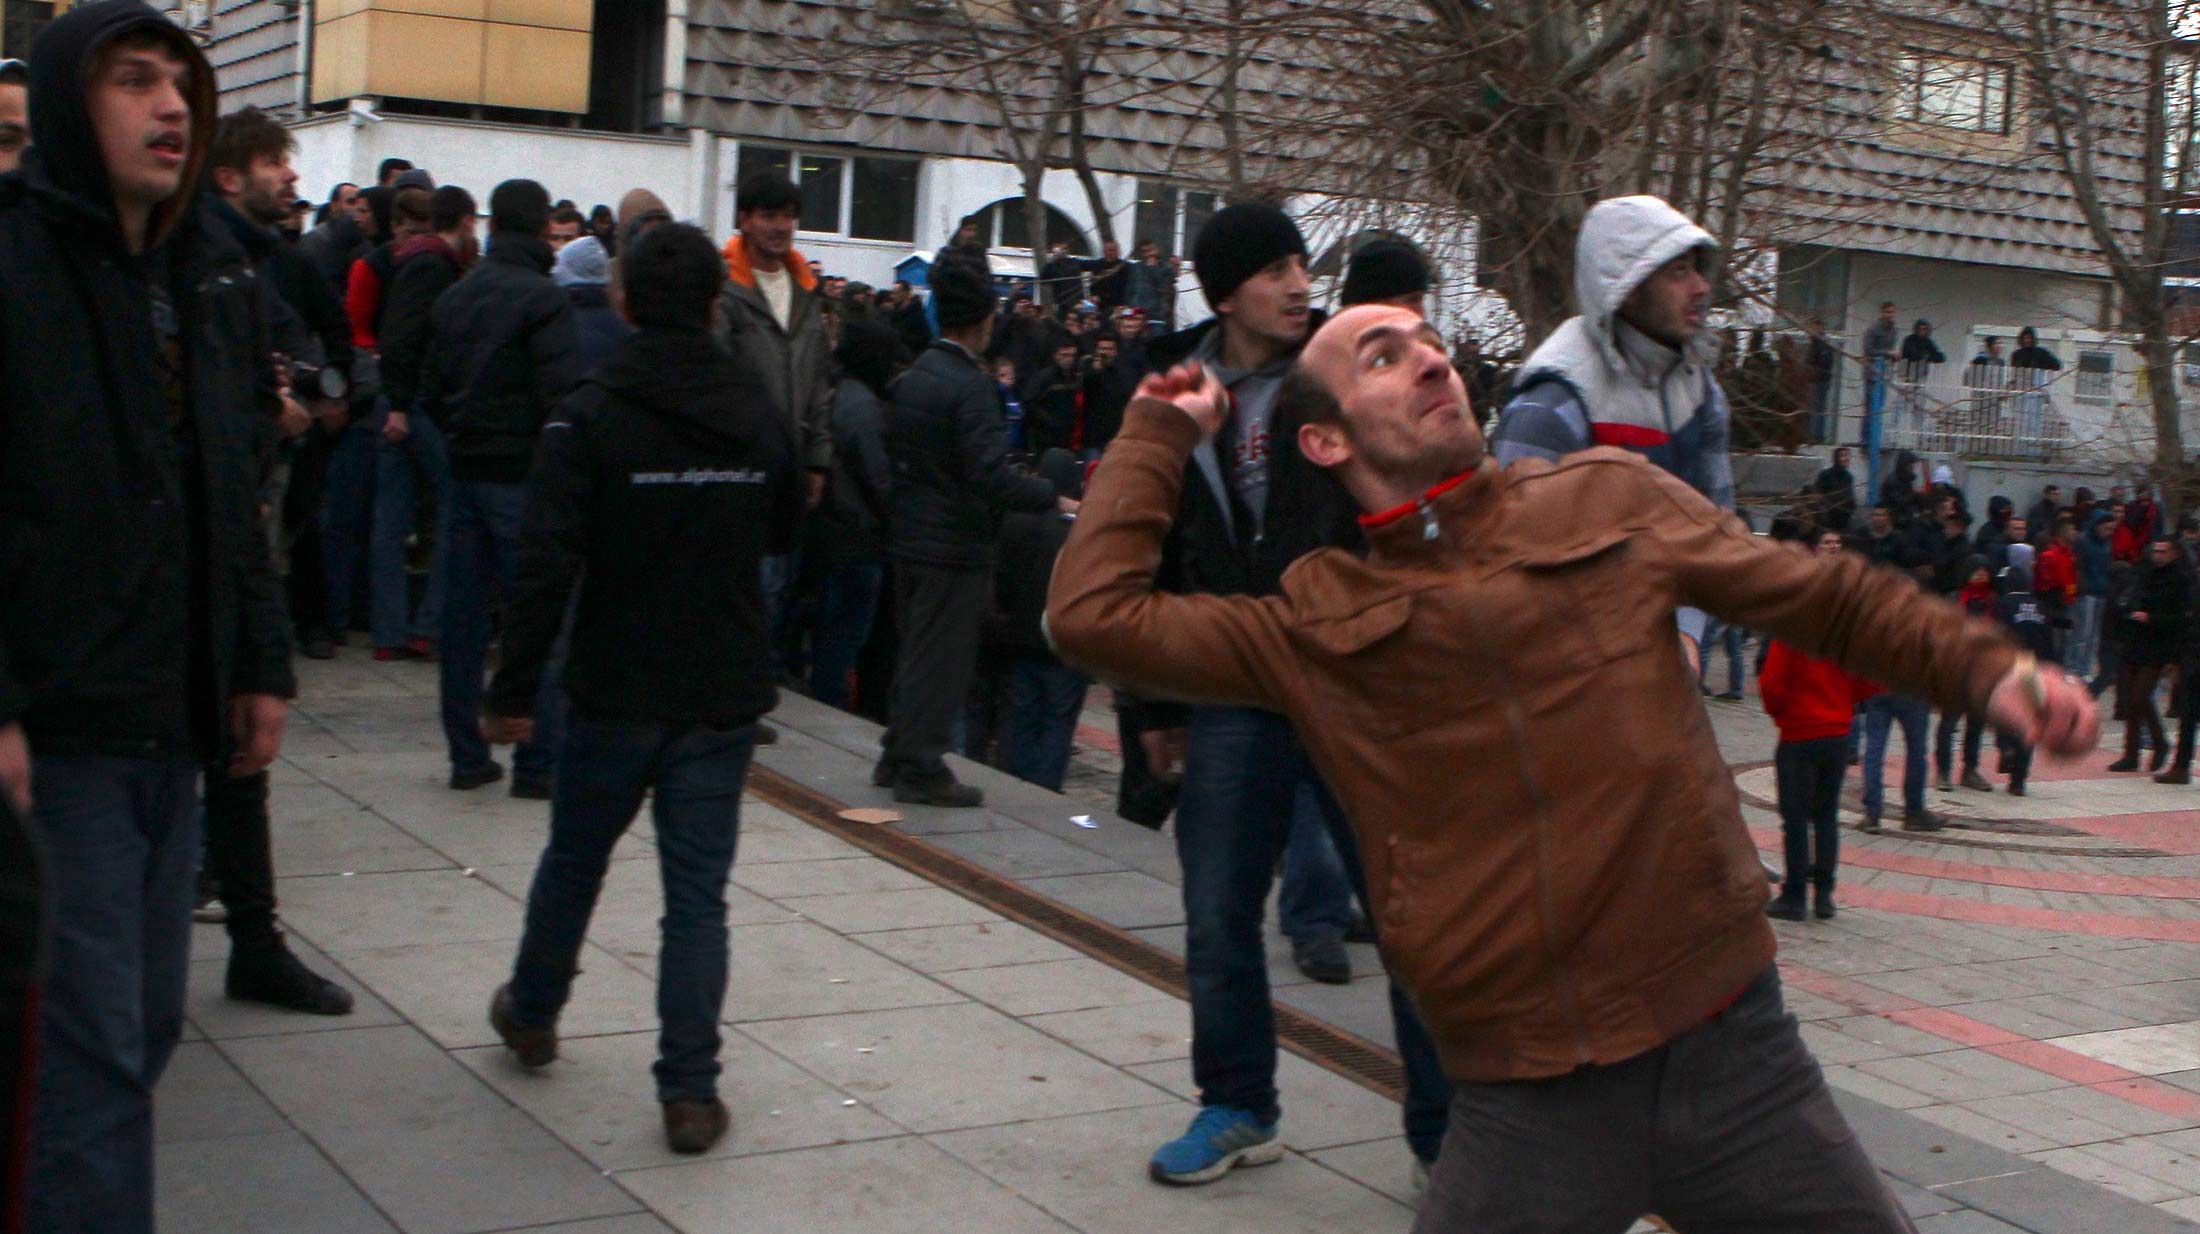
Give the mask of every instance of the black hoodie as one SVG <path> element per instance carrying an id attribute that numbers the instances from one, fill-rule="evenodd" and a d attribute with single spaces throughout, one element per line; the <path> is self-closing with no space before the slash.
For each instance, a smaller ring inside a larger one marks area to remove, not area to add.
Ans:
<path id="1" fill-rule="evenodd" d="M 761 559 L 791 550 L 806 499 L 791 422 L 758 394 L 760 385 L 706 333 L 649 327 L 628 338 L 547 424 L 529 490 L 503 663 L 489 691 L 488 710 L 499 715 L 527 715 L 577 578 L 580 584 L 564 681 L 577 712 L 589 718 L 731 728 L 750 723 L 774 706 L 759 569 Z"/>
<path id="2" fill-rule="evenodd" d="M 257 437 L 274 406 L 264 290 L 237 244 L 193 192 L 215 127 L 214 77 L 204 58 L 177 27 L 138 0 L 113 0 L 70 10 L 40 36 L 30 64 L 33 145 L 18 176 L 0 177 L 0 577 L 9 601 L 0 612 L 0 725 L 21 721 L 34 750 L 142 757 L 209 757 L 223 737 L 225 701 L 234 693 L 291 693 L 287 624 L 259 516 Z M 85 94 L 92 62 L 111 39 L 140 32 L 162 39 L 189 67 L 190 133 L 183 192 L 154 212 L 143 252 L 131 253 L 121 229 Z"/>

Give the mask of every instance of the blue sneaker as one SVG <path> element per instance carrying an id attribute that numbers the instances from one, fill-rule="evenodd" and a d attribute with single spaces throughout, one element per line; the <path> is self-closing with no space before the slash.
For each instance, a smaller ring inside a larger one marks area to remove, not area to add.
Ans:
<path id="1" fill-rule="evenodd" d="M 1276 1123 L 1261 1124 L 1250 1111 L 1236 1107 L 1213 1106 L 1202 1109 L 1182 1136 L 1158 1148 L 1149 1166 L 1150 1177 L 1159 1182 L 1178 1185 L 1202 1184 L 1216 1180 L 1237 1165 L 1265 1165 L 1281 1159 L 1283 1148 L 1276 1140 Z"/>

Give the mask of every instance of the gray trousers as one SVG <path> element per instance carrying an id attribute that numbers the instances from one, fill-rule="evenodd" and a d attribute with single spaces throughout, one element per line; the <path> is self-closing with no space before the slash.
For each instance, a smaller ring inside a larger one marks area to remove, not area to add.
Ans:
<path id="1" fill-rule="evenodd" d="M 1644 1214 L 1655 1213 L 1683 1234 L 1916 1234 L 1912 1224 L 1848 1128 L 1782 1001 L 1776 971 L 1768 970 L 1725 1012 L 1654 1050 L 1613 1066 L 1588 1067 L 1554 1079 L 1457 1086 L 1444 1145 L 1413 1234 L 1620 1234 Z"/>
<path id="2" fill-rule="evenodd" d="M 994 576 L 990 570 L 943 567 L 896 559 L 894 563 L 895 619 L 900 641 L 891 698 L 889 724 L 882 738 L 885 758 L 897 771 L 926 780 L 949 774 L 942 758 L 953 745 L 956 718 L 962 711 L 975 673 L 984 620 L 993 600 Z"/>

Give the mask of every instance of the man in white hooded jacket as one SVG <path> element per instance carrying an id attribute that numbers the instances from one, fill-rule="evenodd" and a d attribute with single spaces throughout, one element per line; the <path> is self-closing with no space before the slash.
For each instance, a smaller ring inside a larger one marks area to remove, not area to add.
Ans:
<path id="1" fill-rule="evenodd" d="M 1566 321 L 1533 352 L 1515 381 L 1516 392 L 1494 427 L 1491 448 L 1500 466 L 1528 457 L 1552 460 L 1598 445 L 1630 448 L 1688 483 L 1720 507 L 1734 508 L 1729 403 L 1711 374 L 1719 343 L 1703 326 L 1710 295 L 1709 264 L 1717 246 L 1712 236 L 1661 199 L 1645 195 L 1603 200 L 1589 211 L 1576 244 L 1575 291 L 1581 314 Z M 1692 662 L 1698 661 L 1707 618 L 1701 611 L 1683 608 L 1677 621 Z"/>

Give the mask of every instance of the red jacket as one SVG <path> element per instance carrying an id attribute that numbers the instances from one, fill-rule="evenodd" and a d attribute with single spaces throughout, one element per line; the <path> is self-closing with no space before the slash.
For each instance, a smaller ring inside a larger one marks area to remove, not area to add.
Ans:
<path id="1" fill-rule="evenodd" d="M 2077 579 L 2075 558 L 2071 549 L 2058 541 L 2050 541 L 2038 555 L 2032 591 L 2039 597 L 2053 596 L 2059 601 L 2067 603 L 2076 599 Z"/>
<path id="2" fill-rule="evenodd" d="M 1855 706 L 1880 691 L 1870 683 L 1849 674 L 1831 661 L 1812 657 L 1778 640 L 1770 643 L 1758 685 L 1765 709 L 1778 726 L 1782 744 L 1845 735 L 1850 731 Z"/>
<path id="3" fill-rule="evenodd" d="M 2116 524 L 2111 543 L 2113 560 L 2136 563 L 2147 543 L 2146 536 L 2126 522 Z"/>

